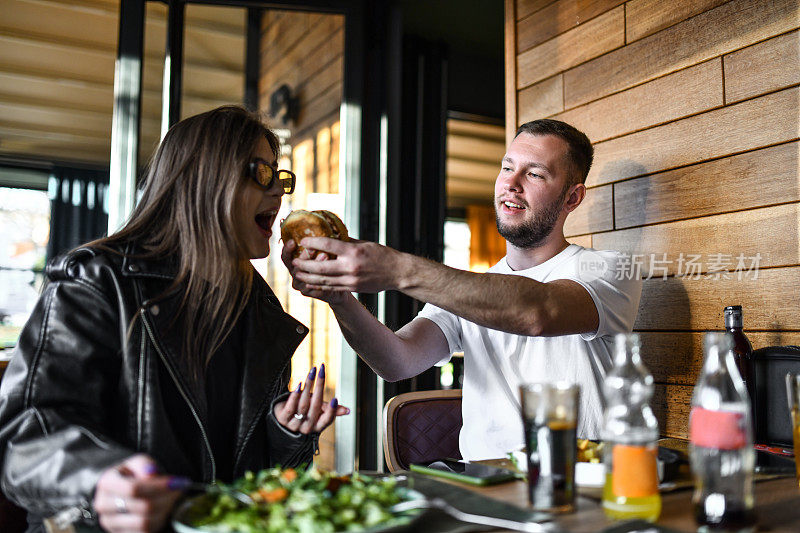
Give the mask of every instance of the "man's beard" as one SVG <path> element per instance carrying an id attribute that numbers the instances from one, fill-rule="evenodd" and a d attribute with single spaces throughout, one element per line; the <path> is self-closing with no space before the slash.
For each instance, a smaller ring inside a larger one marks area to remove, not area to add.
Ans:
<path id="1" fill-rule="evenodd" d="M 495 204 L 497 229 L 501 236 L 514 246 L 523 249 L 538 248 L 551 233 L 558 219 L 563 204 L 564 194 L 535 214 L 532 218 L 514 226 L 503 224 L 497 211 L 498 208 Z"/>

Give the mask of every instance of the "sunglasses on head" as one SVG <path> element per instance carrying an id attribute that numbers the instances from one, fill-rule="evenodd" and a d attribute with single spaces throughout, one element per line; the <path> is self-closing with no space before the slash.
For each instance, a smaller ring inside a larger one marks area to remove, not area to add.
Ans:
<path id="1" fill-rule="evenodd" d="M 294 191 L 296 182 L 296 177 L 294 173 L 288 170 L 280 170 L 261 159 L 257 159 L 249 163 L 249 176 L 260 186 L 267 190 L 271 188 L 277 179 L 285 194 L 290 194 Z"/>

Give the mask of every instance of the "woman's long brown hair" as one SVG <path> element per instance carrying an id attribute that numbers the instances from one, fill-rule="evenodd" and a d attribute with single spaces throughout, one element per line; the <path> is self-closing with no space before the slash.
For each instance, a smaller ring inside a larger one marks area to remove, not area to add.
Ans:
<path id="1" fill-rule="evenodd" d="M 235 205 L 241 189 L 246 185 L 248 167 L 259 139 L 266 138 L 277 158 L 279 147 L 278 139 L 256 115 L 236 106 L 224 106 L 180 121 L 168 131 L 153 157 L 143 186 L 141 198 L 125 226 L 110 236 L 89 244 L 106 248 L 114 244 L 135 242 L 143 252 L 138 257 L 169 261 L 176 264 L 177 274 L 173 282 L 156 300 L 160 300 L 177 290 L 183 291 L 179 309 L 170 327 L 178 327 L 182 341 L 180 355 L 195 380 L 202 376 L 212 356 L 229 334 L 248 301 L 252 283 L 253 270 L 235 228 Z"/>

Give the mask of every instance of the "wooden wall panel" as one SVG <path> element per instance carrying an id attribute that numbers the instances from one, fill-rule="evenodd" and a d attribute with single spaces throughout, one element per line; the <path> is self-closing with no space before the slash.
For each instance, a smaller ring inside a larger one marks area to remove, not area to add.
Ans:
<path id="1" fill-rule="evenodd" d="M 697 381 L 703 362 L 703 339 L 705 332 L 640 332 L 641 346 L 641 354 L 643 361 L 653 376 L 655 381 L 661 383 L 693 386 Z M 800 331 L 787 331 L 759 332 L 749 331 L 748 314 L 750 309 L 744 308 L 743 316 L 746 333 L 754 349 L 772 346 L 800 344 Z M 721 307 L 717 314 L 718 325 L 715 331 L 722 331 L 724 323 Z"/>
<path id="2" fill-rule="evenodd" d="M 726 103 L 735 102 L 800 83 L 800 32 L 794 31 L 724 56 L 725 74 L 725 93 Z M 779 69 L 774 68 L 776 64 L 782 65 Z"/>
<path id="3" fill-rule="evenodd" d="M 595 235 L 594 244 L 603 248 L 618 250 L 628 254 L 644 255 L 645 272 L 655 276 L 692 274 L 695 270 L 694 264 L 702 266 L 701 272 L 723 269 L 722 262 L 728 263 L 726 269 L 732 272 L 745 269 L 756 257 L 760 268 L 800 264 L 800 204 L 793 203 L 779 206 L 731 213 L 649 226 L 639 227 Z M 718 262 L 716 269 L 711 266 Z"/>
<path id="4" fill-rule="evenodd" d="M 800 330 L 800 299 L 794 297 L 793 293 L 800 284 L 800 266 L 759 270 L 757 279 L 737 279 L 735 275 L 728 279 L 717 279 L 705 277 L 699 279 L 677 278 L 645 280 L 635 329 L 655 331 L 664 330 L 704 330 L 719 329 L 719 311 L 734 301 L 748 310 L 748 327 L 755 330 Z"/>
<path id="5" fill-rule="evenodd" d="M 102 49 L 106 49 L 110 43 L 116 43 L 118 36 L 118 17 L 112 13 L 101 9 L 95 10 L 78 10 L 72 5 L 53 3 L 47 6 L 48 17 L 43 17 L 41 7 L 26 0 L 4 0 L 0 5 L 0 29 L 7 35 L 14 31 L 22 31 L 28 34 L 36 33 L 52 41 L 70 41 L 75 39 L 75 27 L 91 28 L 93 31 L 83 32 L 81 39 L 85 42 Z"/>
<path id="6" fill-rule="evenodd" d="M 492 170 L 489 176 L 493 176 L 497 174 L 499 170 L 501 161 L 505 155 L 505 146 L 502 141 L 492 140 L 483 138 L 460 135 L 448 135 L 446 151 L 448 157 L 461 158 L 491 162 L 492 166 Z"/>
<path id="7" fill-rule="evenodd" d="M 501 158 L 491 163 L 473 160 L 468 160 L 456 158 L 448 158 L 446 162 L 446 174 L 457 178 L 472 179 L 482 181 L 487 184 L 487 177 L 495 178 L 499 174 Z"/>
<path id="8" fill-rule="evenodd" d="M 105 112 L 110 115 L 113 111 L 113 88 L 108 85 L 75 82 L 65 79 L 55 81 L 42 77 L 25 73 L 18 73 L 0 72 L 0 94 L 3 101 L 17 103 L 27 102 L 38 105 L 46 102 L 57 107 L 98 112 Z M 59 98 L 55 101 L 51 95 L 55 87 Z M 144 93 L 142 99 L 154 97 L 153 93 Z"/>
<path id="9" fill-rule="evenodd" d="M 567 218 L 566 232 L 585 246 L 627 253 L 620 275 L 629 275 L 639 267 L 645 279 L 635 328 L 643 339 L 643 356 L 657 383 L 653 404 L 664 435 L 685 438 L 692 389 L 702 362 L 703 331 L 721 330 L 723 306 L 737 304 L 744 306 L 745 327 L 755 347 L 800 343 L 800 301 L 793 296 L 800 284 L 800 142 L 800 0 L 631 0 L 597 17 L 569 28 L 559 25 L 558 13 L 580 11 L 580 2 L 537 3 L 537 13 L 554 13 L 549 21 L 535 20 L 527 0 L 517 0 L 516 16 L 513 40 L 507 65 L 515 72 L 516 85 L 506 95 L 516 108 L 507 115 L 509 131 L 525 120 L 549 116 L 574 124 L 594 141 L 595 161 L 587 181 L 594 196 Z M 573 47 L 588 40 L 599 46 L 595 23 L 620 8 L 624 9 L 626 40 L 621 47 L 579 57 Z"/>
<path id="10" fill-rule="evenodd" d="M 729 0 L 674 0 L 670 1 L 658 0 L 630 0 L 626 5 L 626 28 L 627 42 L 630 43 L 692 17 L 716 7 Z"/>
<path id="11" fill-rule="evenodd" d="M 565 106 L 569 108 L 627 88 L 768 38 L 798 28 L 798 0 L 761 2 L 753 0 L 733 0 L 714 9 L 680 23 L 571 70 L 565 72 Z M 526 73 L 519 72 L 520 78 Z"/>
<path id="12" fill-rule="evenodd" d="M 517 56 L 517 88 L 523 88 L 559 72 L 610 51 L 624 44 L 624 7 L 621 6 L 589 21 L 580 27 L 560 35 Z"/>
<path id="13" fill-rule="evenodd" d="M 493 197 L 493 185 L 484 179 L 475 180 L 461 178 L 457 179 L 451 179 L 446 182 L 446 195 L 450 198 L 471 198 L 465 205 L 478 205 L 472 198 L 482 198 L 484 203 L 490 202 Z"/>
<path id="14" fill-rule="evenodd" d="M 517 24 L 517 52 L 522 52 L 571 29 L 621 4 L 626 0 L 561 0 L 542 9 L 534 15 L 521 20 Z"/>
<path id="15" fill-rule="evenodd" d="M 587 190 L 587 194 L 583 201 L 567 218 L 564 229 L 565 235 L 569 237 L 576 235 L 606 231 L 613 229 L 613 215 L 612 186 L 603 186 Z"/>
<path id="16" fill-rule="evenodd" d="M 519 124 L 540 118 L 547 117 L 560 112 L 564 109 L 563 104 L 563 75 L 559 74 L 528 87 L 519 92 Z"/>
<path id="17" fill-rule="evenodd" d="M 447 122 L 447 131 L 448 135 L 464 135 L 474 137 L 478 137 L 501 143 L 503 142 L 502 126 L 491 124 L 465 120 L 449 119 Z"/>
<path id="18" fill-rule="evenodd" d="M 6 72 L 24 74 L 40 74 L 48 76 L 58 73 L 64 78 L 70 80 L 104 84 L 113 84 L 114 70 L 114 57 L 102 52 L 73 46 L 59 45 L 55 46 L 29 39 L 21 38 L 12 38 L 0 34 L 0 49 L 3 53 L 0 57 L 0 68 Z"/>
<path id="19" fill-rule="evenodd" d="M 595 159 L 586 184 L 592 186 L 691 164 L 696 162 L 730 155 L 778 143 L 798 139 L 798 114 L 800 110 L 800 93 L 796 87 L 705 113 L 601 143 L 595 145 Z"/>
<path id="20" fill-rule="evenodd" d="M 614 194 L 616 210 L 616 227 L 620 229 L 648 224 L 708 215 L 728 211 L 735 211 L 800 200 L 800 145 L 797 141 L 752 151 L 729 157 L 614 184 Z"/>
<path id="21" fill-rule="evenodd" d="M 662 436 L 684 439 L 688 439 L 688 423 L 693 387 L 689 386 L 656 384 L 651 404 L 659 424 L 659 429 Z"/>
<path id="22" fill-rule="evenodd" d="M 517 3 L 517 12 L 515 20 L 524 18 L 535 12 L 536 12 L 549 5 L 555 2 L 557 0 L 519 0 Z"/>
<path id="23" fill-rule="evenodd" d="M 313 79 L 313 83 L 304 83 L 298 93 L 300 99 L 301 105 L 306 105 L 326 91 L 342 82 L 343 64 L 343 56 L 338 56 L 319 71 L 314 71 Z"/>
<path id="24" fill-rule="evenodd" d="M 304 59 L 302 69 L 313 76 L 327 65 L 334 61 L 338 58 L 342 59 L 342 51 L 344 48 L 344 31 L 341 25 L 334 25 L 335 30 L 320 45 L 315 53 L 310 54 Z"/>
<path id="25" fill-rule="evenodd" d="M 303 126 L 296 128 L 296 134 L 298 137 L 315 136 L 317 130 L 322 124 L 329 125 L 339 120 L 339 111 L 342 100 L 342 83 L 338 83 L 301 108 L 298 117 L 298 123 L 303 124 Z"/>
<path id="26" fill-rule="evenodd" d="M 574 244 L 588 248 L 593 248 L 592 235 L 587 233 L 586 235 L 574 236 L 567 238 L 568 242 Z"/>
<path id="27" fill-rule="evenodd" d="M 282 83 L 288 83 L 291 87 L 307 81 L 307 77 L 336 56 L 338 49 L 340 55 L 343 48 L 343 32 L 337 32 L 342 26 L 342 22 L 335 17 L 322 17 L 302 38 L 302 46 L 294 46 L 288 49 L 282 49 L 279 43 L 271 42 L 267 39 L 262 40 L 261 51 L 262 70 L 261 83 L 261 92 L 269 93 Z M 283 32 L 283 26 L 287 26 L 291 31 L 291 16 L 279 17 L 277 22 L 269 27 L 279 26 Z M 276 17 L 271 12 L 269 17 Z"/>
<path id="28" fill-rule="evenodd" d="M 573 125 L 585 133 L 589 138 L 594 143 L 711 109 L 711 108 L 723 106 L 722 61 L 717 58 L 593 102 L 556 115 L 553 117 Z M 623 120 L 619 113 L 619 109 L 627 109 Z"/>

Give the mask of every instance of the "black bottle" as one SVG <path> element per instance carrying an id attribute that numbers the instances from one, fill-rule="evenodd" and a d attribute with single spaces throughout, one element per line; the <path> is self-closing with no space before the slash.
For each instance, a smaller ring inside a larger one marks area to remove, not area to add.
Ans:
<path id="1" fill-rule="evenodd" d="M 724 307 L 724 321 L 726 331 L 730 333 L 732 337 L 733 343 L 732 351 L 740 374 L 745 383 L 751 402 L 753 399 L 753 384 L 752 375 L 753 371 L 752 356 L 753 349 L 749 340 L 743 331 L 742 307 L 738 305 Z"/>

